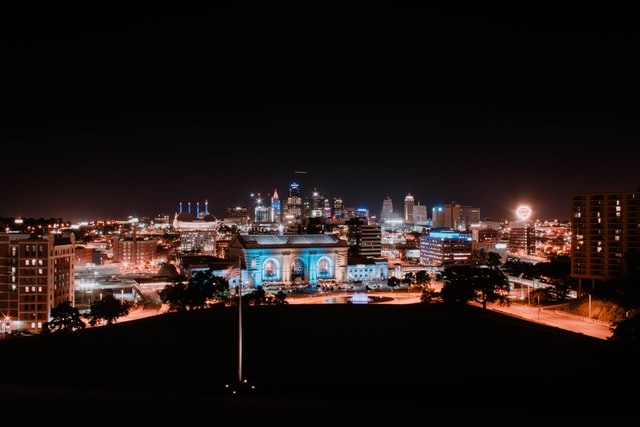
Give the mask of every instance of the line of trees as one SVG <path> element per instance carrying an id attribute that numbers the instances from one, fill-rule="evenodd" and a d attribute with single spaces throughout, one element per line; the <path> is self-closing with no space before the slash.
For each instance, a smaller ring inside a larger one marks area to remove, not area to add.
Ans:
<path id="1" fill-rule="evenodd" d="M 91 303 L 87 321 L 83 320 L 83 317 L 77 308 L 72 305 L 71 301 L 66 301 L 51 309 L 51 319 L 43 324 L 41 334 L 58 333 L 67 333 L 85 329 L 87 325 L 95 326 L 102 323 L 109 325 L 114 323 L 120 317 L 128 315 L 132 306 L 131 302 L 118 300 L 111 294 L 107 294 L 101 299 Z"/>

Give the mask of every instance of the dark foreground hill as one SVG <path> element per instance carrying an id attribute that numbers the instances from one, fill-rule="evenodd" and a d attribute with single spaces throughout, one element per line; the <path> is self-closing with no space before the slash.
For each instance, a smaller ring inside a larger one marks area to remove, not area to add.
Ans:
<path id="1" fill-rule="evenodd" d="M 251 420 L 266 425 L 342 425 L 353 422 L 377 425 L 409 422 L 427 425 L 458 425 L 485 423 L 519 425 L 553 422 L 587 423 L 635 420 L 636 410 L 624 397 L 638 385 L 638 362 L 612 347 L 609 342 L 520 320 L 471 306 L 451 307 L 443 305 L 333 305 L 246 306 L 242 310 L 242 341 L 239 337 L 238 310 L 234 307 L 220 307 L 202 311 L 168 314 L 87 330 L 75 334 L 25 337 L 0 342 L 0 356 L 3 363 L 0 388 L 3 414 L 25 417 L 40 414 L 74 420 L 81 416 L 84 423 L 128 420 L 180 422 L 195 420 L 224 425 Z M 236 386 L 240 372 L 256 390 L 232 394 L 224 385 Z"/>

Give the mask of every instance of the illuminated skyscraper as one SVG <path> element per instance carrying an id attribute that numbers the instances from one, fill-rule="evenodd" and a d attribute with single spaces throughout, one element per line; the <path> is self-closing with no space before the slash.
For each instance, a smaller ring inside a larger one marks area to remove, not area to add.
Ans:
<path id="1" fill-rule="evenodd" d="M 414 224 L 426 224 L 428 220 L 427 210 L 427 206 L 419 203 L 413 206 L 413 216 Z"/>
<path id="2" fill-rule="evenodd" d="M 295 181 L 290 184 L 286 207 L 284 214 L 283 222 L 288 226 L 299 224 L 301 220 L 302 216 L 302 200 L 301 191 L 298 184 Z"/>
<path id="3" fill-rule="evenodd" d="M 384 222 L 385 220 L 389 220 L 394 218 L 394 215 L 392 199 L 390 197 L 386 197 L 383 201 L 381 213 L 380 218 L 381 222 Z"/>
<path id="4" fill-rule="evenodd" d="M 404 204 L 404 217 L 405 223 L 413 224 L 414 223 L 413 212 L 415 201 L 414 197 L 410 193 L 405 197 Z"/>
<path id="5" fill-rule="evenodd" d="M 318 218 L 323 216 L 324 204 L 324 198 L 317 189 L 314 189 L 311 195 L 311 199 L 309 215 L 312 218 Z"/>
<path id="6" fill-rule="evenodd" d="M 343 200 L 339 197 L 334 197 L 332 207 L 332 214 L 335 218 L 340 219 L 344 217 L 344 205 Z"/>
<path id="7" fill-rule="evenodd" d="M 281 202 L 280 202 L 277 190 L 278 189 L 274 189 L 274 191 L 273 195 L 271 199 L 271 222 L 278 223 L 282 222 L 281 221 L 281 214 L 282 216 L 281 207 Z"/>

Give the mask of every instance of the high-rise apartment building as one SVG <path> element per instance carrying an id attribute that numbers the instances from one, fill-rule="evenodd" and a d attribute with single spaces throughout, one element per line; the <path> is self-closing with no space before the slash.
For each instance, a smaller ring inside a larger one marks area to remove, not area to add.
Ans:
<path id="1" fill-rule="evenodd" d="M 626 278 L 639 274 L 637 262 L 634 262 L 640 252 L 640 192 L 623 192 L 621 193 L 590 193 L 572 194 L 571 199 L 571 277 L 578 280 L 578 296 L 585 290 L 592 289 L 597 283 Z"/>
<path id="2" fill-rule="evenodd" d="M 75 238 L 73 234 L 65 235 L 45 235 L 41 237 L 33 237 L 27 234 L 0 233 L 0 309 L 3 334 L 24 330 L 39 333 L 44 323 L 50 321 L 51 309 L 68 300 L 74 305 L 74 273 L 75 258 L 74 253 Z"/>

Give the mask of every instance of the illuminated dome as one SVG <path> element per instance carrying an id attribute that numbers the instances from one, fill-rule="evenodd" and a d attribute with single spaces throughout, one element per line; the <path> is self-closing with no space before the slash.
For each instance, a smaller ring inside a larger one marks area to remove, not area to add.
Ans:
<path id="1" fill-rule="evenodd" d="M 192 213 L 184 213 L 176 214 L 173 223 L 173 227 L 178 230 L 212 230 L 218 227 L 217 219 L 212 215 L 208 215 L 201 219 L 196 218 Z"/>

